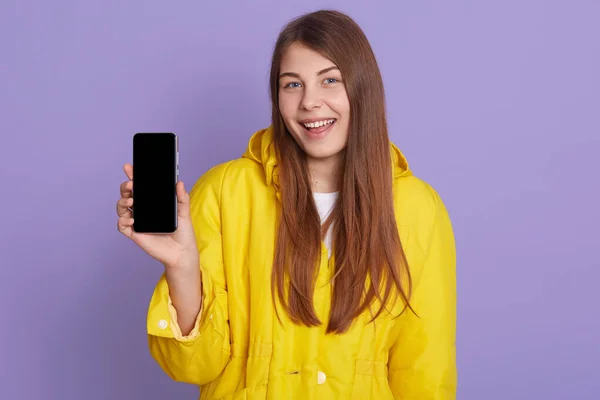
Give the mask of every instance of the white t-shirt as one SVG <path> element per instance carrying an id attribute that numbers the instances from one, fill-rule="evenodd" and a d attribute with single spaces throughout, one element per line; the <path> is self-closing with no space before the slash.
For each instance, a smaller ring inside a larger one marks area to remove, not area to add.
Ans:
<path id="1" fill-rule="evenodd" d="M 314 199 L 322 222 L 324 222 L 331 212 L 332 210 L 338 195 L 338 192 L 326 193 L 313 192 Z M 328 253 L 328 257 L 331 257 L 331 251 L 332 243 L 331 230 L 332 232 L 331 225 L 325 236 L 324 241 L 327 248 Z"/>

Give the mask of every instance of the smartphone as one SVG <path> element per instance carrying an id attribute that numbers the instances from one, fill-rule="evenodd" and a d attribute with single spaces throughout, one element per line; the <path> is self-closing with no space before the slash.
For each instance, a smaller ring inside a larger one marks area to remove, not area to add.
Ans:
<path id="1" fill-rule="evenodd" d="M 169 132 L 140 132 L 133 135 L 133 217 L 134 221 L 133 228 L 134 232 L 159 234 L 172 233 L 177 230 L 177 205 L 176 186 L 179 176 L 179 147 L 177 134 Z"/>

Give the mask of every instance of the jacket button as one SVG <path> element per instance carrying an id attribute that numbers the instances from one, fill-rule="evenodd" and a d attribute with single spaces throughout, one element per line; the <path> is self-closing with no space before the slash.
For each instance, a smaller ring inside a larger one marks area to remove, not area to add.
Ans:
<path id="1" fill-rule="evenodd" d="M 163 319 L 161 319 L 158 324 L 159 328 L 162 329 L 166 329 L 166 328 L 168 325 L 167 321 Z"/>
<path id="2" fill-rule="evenodd" d="M 326 374 L 324 372 L 320 371 L 318 371 L 317 377 L 317 381 L 319 385 L 325 383 L 326 379 Z"/>

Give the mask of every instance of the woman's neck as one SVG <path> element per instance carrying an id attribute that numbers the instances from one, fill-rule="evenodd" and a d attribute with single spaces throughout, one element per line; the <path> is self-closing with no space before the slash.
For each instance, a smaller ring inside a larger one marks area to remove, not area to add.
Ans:
<path id="1" fill-rule="evenodd" d="M 313 192 L 328 193 L 334 192 L 339 190 L 339 185 L 342 169 L 342 161 L 340 156 L 335 156 L 324 159 L 308 159 L 308 166 L 311 183 L 311 188 Z"/>

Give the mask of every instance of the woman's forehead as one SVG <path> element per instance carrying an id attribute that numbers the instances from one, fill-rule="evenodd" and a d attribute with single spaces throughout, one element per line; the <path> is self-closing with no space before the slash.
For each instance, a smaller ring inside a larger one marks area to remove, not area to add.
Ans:
<path id="1" fill-rule="evenodd" d="M 333 62 L 320 53 L 306 46 L 295 43 L 291 45 L 283 52 L 281 62 L 281 72 L 310 73 L 317 73 L 323 69 L 335 66 Z"/>

